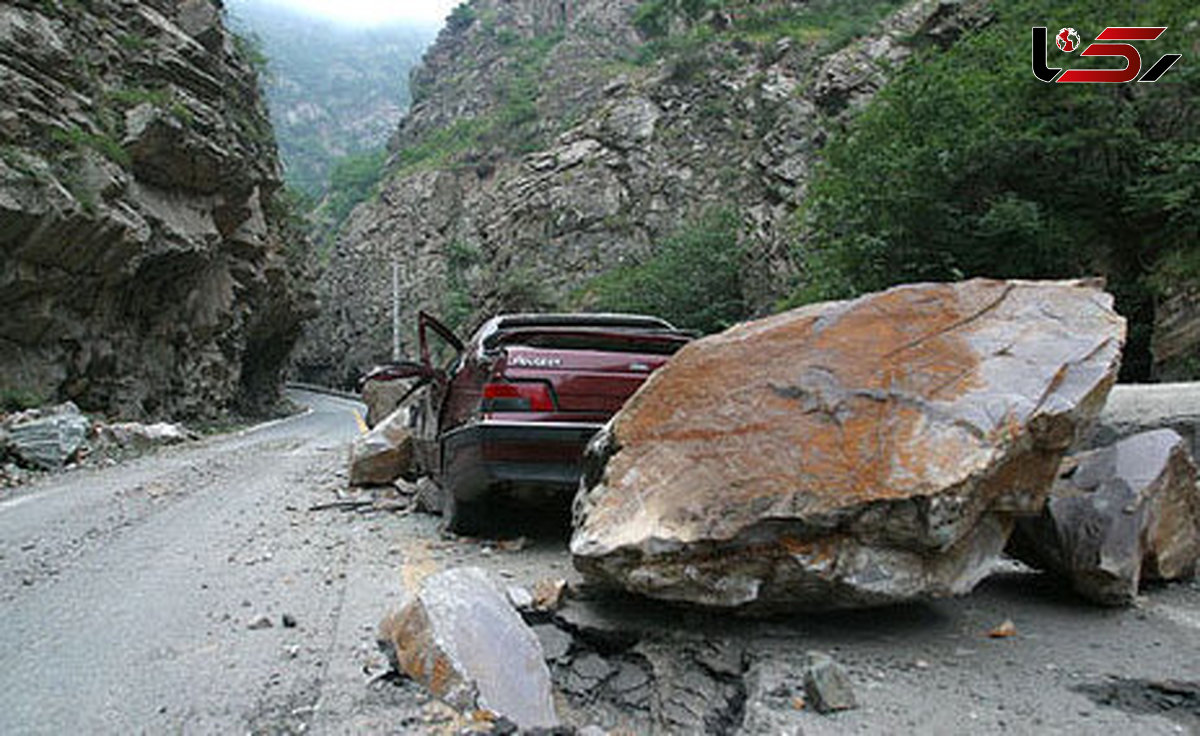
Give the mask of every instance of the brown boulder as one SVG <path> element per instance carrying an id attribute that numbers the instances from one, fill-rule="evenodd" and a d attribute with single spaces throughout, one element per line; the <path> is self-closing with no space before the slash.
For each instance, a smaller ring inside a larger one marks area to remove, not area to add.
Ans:
<path id="1" fill-rule="evenodd" d="M 1108 605 L 1131 604 L 1142 580 L 1173 580 L 1193 575 L 1200 553 L 1200 491 L 1197 487 L 1197 471 L 1183 440 L 1175 431 L 1165 429 L 1134 435 L 1111 446 L 1066 459 L 1041 516 L 1019 520 L 1008 550 L 1015 556 L 1031 564 L 1066 576 L 1078 593 L 1095 602 Z"/>
<path id="2" fill-rule="evenodd" d="M 845 302 L 816 304 L 743 325 L 688 345 L 646 383 L 589 446 L 570 548 L 577 568 L 593 581 L 612 583 L 652 597 L 728 607 L 817 608 L 875 605 L 913 598 L 965 593 L 987 574 L 1010 534 L 1012 513 L 1040 510 L 1064 453 L 1081 425 L 1094 419 L 1116 377 L 1126 325 L 1112 309 L 1112 298 L 1091 282 L 976 281 L 905 286 Z"/>
<path id="3" fill-rule="evenodd" d="M 383 619 L 376 639 L 396 669 L 418 681 L 435 696 L 467 714 L 480 709 L 508 718 L 524 729 L 557 726 L 551 691 L 550 677 L 538 639 L 480 568 L 455 568 L 426 578 L 417 597 L 400 611 Z"/>
<path id="4" fill-rule="evenodd" d="M 414 475 L 414 444 L 412 432 L 407 426 L 408 413 L 405 407 L 392 413 L 367 433 L 355 439 L 351 446 L 350 469 L 350 484 L 358 486 L 391 484 L 398 478 Z"/>
<path id="5" fill-rule="evenodd" d="M 394 380 L 368 380 L 363 384 L 362 393 L 362 399 L 367 407 L 365 421 L 369 427 L 375 427 L 380 421 L 388 416 L 401 406 L 402 400 L 410 396 L 417 379 L 396 379 Z"/>

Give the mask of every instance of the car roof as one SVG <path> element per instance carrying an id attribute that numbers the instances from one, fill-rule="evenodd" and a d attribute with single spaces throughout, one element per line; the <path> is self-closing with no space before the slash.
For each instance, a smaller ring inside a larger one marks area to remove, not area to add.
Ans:
<path id="1" fill-rule="evenodd" d="M 504 329 L 532 327 L 572 327 L 576 326 L 597 327 L 658 329 L 676 330 L 674 326 L 661 318 L 645 315 L 622 313 L 523 313 L 500 315 L 495 318 L 496 329 Z"/>
<path id="2" fill-rule="evenodd" d="M 486 342 L 501 332 L 519 329 L 555 328 L 574 328 L 651 331 L 662 332 L 682 332 L 669 322 L 660 318 L 646 315 L 622 313 L 518 313 L 499 315 L 490 319 L 481 326 L 473 339 Z"/>

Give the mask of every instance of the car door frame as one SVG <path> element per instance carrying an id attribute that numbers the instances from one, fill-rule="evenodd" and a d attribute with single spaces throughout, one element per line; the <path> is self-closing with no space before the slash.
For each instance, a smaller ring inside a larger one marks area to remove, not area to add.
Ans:
<path id="1" fill-rule="evenodd" d="M 427 392 L 426 405 L 423 409 L 432 430 L 416 438 L 416 449 L 421 466 L 440 476 L 441 462 L 440 438 L 443 430 L 442 424 L 443 412 L 451 381 L 450 370 L 463 359 L 465 344 L 444 323 L 422 309 L 418 314 L 418 343 L 420 360 L 430 375 L 430 384 Z M 433 365 L 430 343 L 430 331 L 454 350 L 456 357 L 447 367 Z"/>

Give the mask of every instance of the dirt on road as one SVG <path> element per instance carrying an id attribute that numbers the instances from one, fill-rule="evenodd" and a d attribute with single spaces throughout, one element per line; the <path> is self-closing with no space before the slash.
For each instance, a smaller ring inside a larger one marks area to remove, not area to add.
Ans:
<path id="1" fill-rule="evenodd" d="M 112 468 L 86 469 L 44 479 L 0 499 L 0 733 L 301 733 L 443 733 L 459 725 L 448 708 L 432 700 L 413 682 L 386 675 L 386 661 L 375 645 L 375 626 L 432 572 L 458 565 L 482 566 L 501 587 L 561 578 L 575 584 L 563 530 L 532 529 L 522 545 L 448 537 L 436 517 L 402 512 L 309 508 L 332 501 L 345 485 L 346 444 L 358 431 L 354 402 L 306 393 L 294 396 L 312 411 L 268 426 L 167 450 Z M 647 731 L 750 733 L 1198 733 L 1200 724 L 1200 585 L 1189 583 L 1149 590 L 1133 609 L 1100 609 L 1085 604 L 1047 577 L 1009 564 L 967 598 L 868 611 L 753 620 L 626 599 L 572 600 L 540 633 L 555 645 L 551 665 L 560 715 L 572 726 Z M 797 663 L 810 649 L 828 652 L 847 670 L 860 707 L 828 716 L 816 713 L 792 692 Z M 988 632 L 1011 620 L 1015 635 L 993 639 Z"/>

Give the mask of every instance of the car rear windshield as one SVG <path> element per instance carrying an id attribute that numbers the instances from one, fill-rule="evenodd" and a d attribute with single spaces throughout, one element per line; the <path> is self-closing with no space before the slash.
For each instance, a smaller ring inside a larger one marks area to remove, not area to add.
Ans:
<path id="1" fill-rule="evenodd" d="M 496 334 L 494 344 L 516 344 L 535 348 L 569 350 L 580 350 L 665 355 L 673 354 L 689 341 L 690 337 L 672 332 L 653 333 L 585 332 L 516 331 Z"/>

